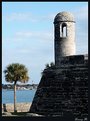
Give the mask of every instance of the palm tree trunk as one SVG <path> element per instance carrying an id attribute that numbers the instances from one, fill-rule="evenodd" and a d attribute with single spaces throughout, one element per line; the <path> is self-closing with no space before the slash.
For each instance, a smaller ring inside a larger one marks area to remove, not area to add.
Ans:
<path id="1" fill-rule="evenodd" d="M 16 82 L 15 80 L 14 87 L 14 112 L 17 112 L 16 105 Z"/>

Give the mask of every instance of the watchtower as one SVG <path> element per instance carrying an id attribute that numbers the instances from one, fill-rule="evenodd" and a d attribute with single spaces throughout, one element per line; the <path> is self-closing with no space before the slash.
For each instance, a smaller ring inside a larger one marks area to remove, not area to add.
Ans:
<path id="1" fill-rule="evenodd" d="M 60 65 L 60 60 L 61 62 L 62 57 L 73 55 L 75 55 L 75 22 L 74 18 L 72 14 L 68 12 L 62 12 L 58 13 L 55 17 L 54 22 L 54 39 L 55 55 L 55 65 L 58 66 Z"/>

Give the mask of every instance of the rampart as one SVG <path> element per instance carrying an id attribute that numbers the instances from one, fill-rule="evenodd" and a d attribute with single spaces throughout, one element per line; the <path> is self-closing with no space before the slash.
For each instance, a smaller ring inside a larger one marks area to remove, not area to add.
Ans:
<path id="1" fill-rule="evenodd" d="M 30 108 L 31 104 L 32 103 L 17 103 L 16 107 L 17 105 L 17 112 L 28 112 Z M 2 104 L 2 113 L 5 112 L 14 112 L 14 104 L 12 103 L 8 103 L 6 104 Z"/>

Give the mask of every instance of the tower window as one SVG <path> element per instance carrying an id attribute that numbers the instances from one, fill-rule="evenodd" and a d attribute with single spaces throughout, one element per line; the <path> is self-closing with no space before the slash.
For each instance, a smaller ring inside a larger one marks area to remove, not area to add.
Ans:
<path id="1" fill-rule="evenodd" d="M 60 25 L 60 37 L 66 37 L 67 35 L 67 27 L 66 23 L 64 23 Z"/>

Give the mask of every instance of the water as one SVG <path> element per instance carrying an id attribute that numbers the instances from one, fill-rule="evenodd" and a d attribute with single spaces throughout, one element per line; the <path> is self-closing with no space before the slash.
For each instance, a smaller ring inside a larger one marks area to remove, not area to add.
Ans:
<path id="1" fill-rule="evenodd" d="M 33 90 L 17 90 L 16 93 L 16 99 L 17 103 L 26 102 L 32 102 L 33 98 L 35 94 L 36 90 L 35 89 Z M 14 103 L 14 91 L 12 90 L 2 90 L 2 104 L 5 103 Z"/>

